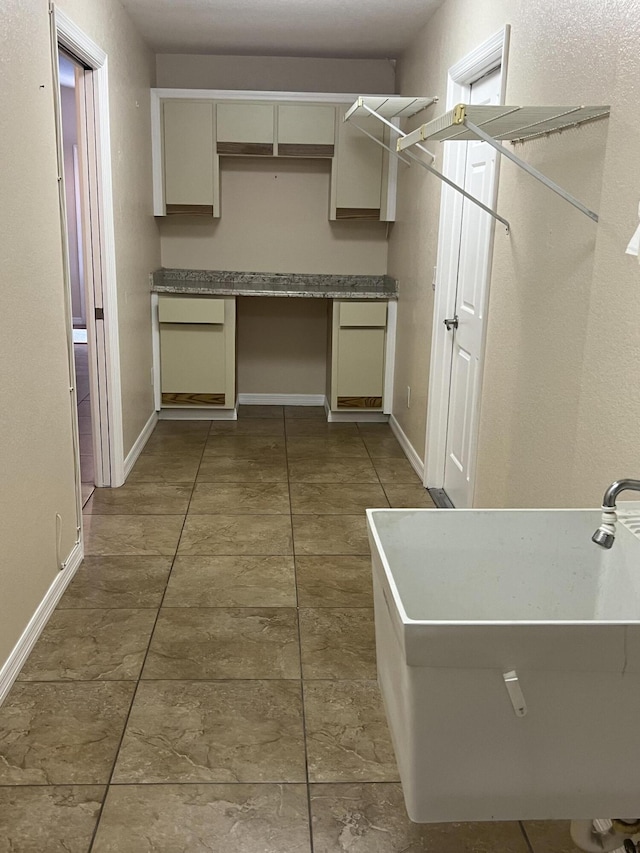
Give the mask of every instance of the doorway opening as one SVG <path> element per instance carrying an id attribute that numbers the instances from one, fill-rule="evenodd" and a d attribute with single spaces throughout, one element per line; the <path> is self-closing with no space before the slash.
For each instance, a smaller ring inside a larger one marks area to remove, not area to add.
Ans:
<path id="1" fill-rule="evenodd" d="M 439 506 L 473 507 L 477 445 L 494 230 L 494 220 L 477 206 L 449 188 L 443 187 L 441 204 L 431 356 L 424 483 Z M 504 104 L 509 31 L 507 26 L 449 70 L 447 110 L 459 103 Z M 489 207 L 494 207 L 497 194 L 499 161 L 494 150 L 484 142 L 445 142 L 443 173 Z"/>
<path id="2" fill-rule="evenodd" d="M 83 507 L 95 488 L 95 460 L 91 400 L 91 387 L 87 325 L 87 303 L 83 238 L 83 206 L 80 166 L 79 144 L 80 114 L 78 99 L 80 92 L 80 81 L 86 69 L 68 53 L 59 49 L 58 63 L 60 108 L 64 174 L 64 191 L 66 206 L 66 230 L 68 253 L 68 267 L 73 333 L 73 347 L 78 428 L 81 492 Z"/>
<path id="3" fill-rule="evenodd" d="M 55 88 L 56 126 L 60 196 L 61 231 L 65 272 L 70 383 L 76 448 L 78 505 L 80 509 L 96 486 L 120 486 L 124 481 L 124 465 L 115 266 L 115 249 L 112 196 L 107 55 L 61 11 L 51 4 L 51 44 Z"/>

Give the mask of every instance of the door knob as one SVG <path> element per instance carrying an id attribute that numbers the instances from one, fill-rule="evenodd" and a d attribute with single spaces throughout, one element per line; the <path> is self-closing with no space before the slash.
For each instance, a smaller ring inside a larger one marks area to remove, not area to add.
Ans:
<path id="1" fill-rule="evenodd" d="M 457 329 L 459 324 L 459 320 L 457 314 L 452 318 L 448 318 L 443 321 L 448 331 L 451 331 Z"/>

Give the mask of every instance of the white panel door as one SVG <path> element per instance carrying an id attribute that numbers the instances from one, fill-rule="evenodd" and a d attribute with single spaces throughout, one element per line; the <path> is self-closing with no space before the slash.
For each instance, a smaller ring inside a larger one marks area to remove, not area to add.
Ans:
<path id="1" fill-rule="evenodd" d="M 488 286 L 490 271 L 493 226 L 494 220 L 476 205 L 465 199 L 462 209 L 462 221 L 455 304 L 457 327 L 451 326 L 452 352 L 444 482 L 444 490 L 455 506 L 461 508 L 471 507 L 473 499 L 473 481 L 481 385 Z M 485 142 L 471 140 L 467 145 L 464 189 L 489 206 L 493 205 L 495 189 L 497 151 Z M 500 104 L 500 71 L 496 70 L 472 85 L 470 104 Z"/>

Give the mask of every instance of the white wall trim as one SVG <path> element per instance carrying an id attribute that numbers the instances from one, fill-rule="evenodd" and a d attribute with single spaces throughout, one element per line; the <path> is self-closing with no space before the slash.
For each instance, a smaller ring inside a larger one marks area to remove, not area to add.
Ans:
<path id="1" fill-rule="evenodd" d="M 451 370 L 451 335 L 440 322 L 440 318 L 452 315 L 455 305 L 455 294 L 449 286 L 457 274 L 458 252 L 461 229 L 462 195 L 443 185 L 441 199 L 437 253 L 436 286 L 431 345 L 424 484 L 428 488 L 444 488 L 448 408 L 447 392 Z M 510 27 L 507 25 L 450 68 L 448 74 L 446 109 L 467 101 L 471 84 L 496 67 L 501 67 L 501 99 L 504 104 Z M 459 143 L 446 143 L 444 149 L 442 173 L 460 186 L 464 181 L 466 145 Z M 498 157 L 495 184 L 497 194 L 499 162 Z"/>
<path id="2" fill-rule="evenodd" d="M 65 568 L 58 573 L 9 656 L 0 670 L 0 705 L 2 704 L 51 615 L 82 561 L 84 554 L 81 540 L 74 547 L 66 561 Z"/>
<path id="3" fill-rule="evenodd" d="M 337 104 L 346 103 L 350 105 L 358 98 L 360 93 L 328 93 L 306 92 L 292 92 L 253 90 L 184 89 L 180 88 L 156 88 L 151 90 L 159 98 L 182 98 L 191 100 L 198 99 L 214 100 L 257 101 L 270 101 L 320 103 L 332 103 Z M 379 97 L 389 97 L 388 93 Z"/>
<path id="4" fill-rule="evenodd" d="M 147 422 L 124 460 L 124 477 L 126 479 L 149 439 L 158 421 L 158 415 L 155 410 L 150 416 Z"/>
<path id="5" fill-rule="evenodd" d="M 300 406 L 324 406 L 326 398 L 324 394 L 271 394 L 249 393 L 240 393 L 238 396 L 238 402 L 242 405 L 277 405 Z"/>
<path id="6" fill-rule="evenodd" d="M 423 480 L 425 468 L 424 463 L 404 432 L 394 415 L 392 414 L 389 421 L 391 429 L 398 441 L 409 462 L 422 481 Z"/>
<path id="7" fill-rule="evenodd" d="M 104 327 L 105 365 L 100 370 L 107 401 L 106 409 L 107 433 L 109 468 L 109 486 L 120 486 L 124 481 L 123 414 L 122 409 L 115 242 L 109 107 L 108 55 L 60 9 L 52 5 L 57 42 L 91 69 L 96 99 L 96 111 L 98 154 L 100 221 L 100 236 L 102 276 L 101 298 L 105 316 Z M 87 330 L 95 329 L 95 319 L 87 317 Z M 94 415 L 98 405 L 97 401 L 93 401 Z"/>
<path id="8" fill-rule="evenodd" d="M 237 408 L 227 409 L 172 407 L 162 408 L 158 415 L 159 420 L 207 420 L 211 421 L 222 420 L 237 420 Z"/>

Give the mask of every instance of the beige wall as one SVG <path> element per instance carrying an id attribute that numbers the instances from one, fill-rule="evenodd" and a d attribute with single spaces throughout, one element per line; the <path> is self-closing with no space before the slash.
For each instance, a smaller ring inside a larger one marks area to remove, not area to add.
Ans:
<path id="1" fill-rule="evenodd" d="M 637 317 L 638 265 L 623 252 L 635 224 L 640 182 L 640 164 L 635 156 L 640 126 L 630 107 L 637 93 L 640 63 L 636 49 L 638 2 L 550 4 L 541 0 L 446 0 L 398 65 L 398 86 L 402 94 L 438 94 L 442 102 L 428 117 L 444 110 L 448 68 L 507 23 L 513 25 L 506 97 L 507 103 L 612 103 L 612 119 L 525 145 L 520 154 L 602 214 L 597 226 L 508 162 L 502 163 L 498 207 L 513 225 L 510 238 L 497 228 L 491 290 L 475 501 L 478 506 L 590 505 L 599 502 L 604 486 L 616 476 L 638 474 L 636 440 L 640 401 L 635 373 L 640 339 Z M 423 453 L 433 301 L 431 282 L 435 262 L 440 189 L 435 180 L 403 169 L 399 197 L 399 219 L 391 236 L 389 272 L 400 279 L 400 292 L 395 414 L 417 450 Z M 412 384 L 412 408 L 405 409 L 406 384 Z"/>
<path id="2" fill-rule="evenodd" d="M 242 297 L 237 300 L 237 332 L 238 348 L 237 369 L 238 393 L 296 394 L 326 394 L 326 377 L 328 310 L 328 300 L 311 298 L 280 298 Z"/>
<path id="3" fill-rule="evenodd" d="M 314 160 L 239 158 L 221 158 L 221 218 L 217 220 L 194 217 L 169 217 L 159 220 L 162 248 L 162 266 L 167 267 L 276 272 L 362 274 L 382 274 L 386 272 L 387 254 L 386 227 L 384 223 L 332 222 L 328 221 L 330 169 L 330 161 Z"/>
<path id="4" fill-rule="evenodd" d="M 393 93 L 395 89 L 395 68 L 391 61 L 384 59 L 338 59 L 316 58 L 194 55 L 174 54 L 160 54 L 156 56 L 157 82 L 158 87 L 290 91 L 372 93 Z"/>
<path id="5" fill-rule="evenodd" d="M 2 234 L 0 316 L 0 472 L 0 539 L 3 551 L 0 566 L 0 666 L 8 656 L 58 572 L 56 553 L 56 513 L 62 515 L 61 557 L 69 555 L 76 538 L 74 466 L 63 281 L 48 10 L 43 0 L 5 0 L 0 6 L 0 31 L 12 34 L 3 44 L 3 80 L 0 89 L 0 197 L 0 230 Z M 68 0 L 62 8 L 110 54 L 111 116 L 113 133 L 114 181 L 125 416 L 127 450 L 152 409 L 148 385 L 150 370 L 148 271 L 159 263 L 158 238 L 151 213 L 148 88 L 152 82 L 153 58 L 134 35 L 128 18 L 116 0 Z"/>
<path id="6" fill-rule="evenodd" d="M 3 43 L 3 84 L 0 89 L 0 179 L 2 251 L 0 255 L 0 400 L 0 540 L 3 554 L 0 563 L 0 666 L 5 661 L 58 571 L 56 556 L 56 512 L 62 516 L 63 530 L 61 552 L 65 558 L 75 543 L 75 496 L 71 413 L 65 319 L 50 50 L 47 6 L 35 0 L 6 0 L 0 6 L 0 31 L 13 35 Z"/>
<path id="7" fill-rule="evenodd" d="M 159 240 L 152 207 L 150 101 L 149 88 L 155 84 L 155 59 L 138 35 L 128 15 L 117 0 L 60 0 L 60 8 L 108 54 L 116 255 L 123 415 L 124 453 L 128 453 L 154 409 L 152 387 L 150 382 L 152 361 L 149 280 L 149 273 L 160 266 Z"/>

